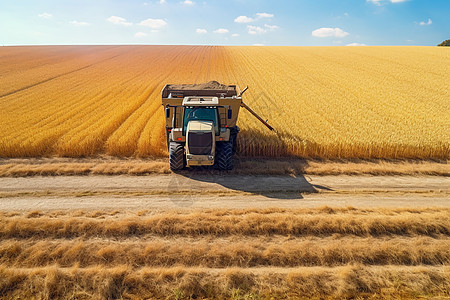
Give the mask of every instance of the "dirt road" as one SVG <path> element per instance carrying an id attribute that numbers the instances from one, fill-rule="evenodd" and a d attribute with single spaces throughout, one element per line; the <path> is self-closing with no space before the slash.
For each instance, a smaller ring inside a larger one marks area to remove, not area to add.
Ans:
<path id="1" fill-rule="evenodd" d="M 178 175 L 126 176 L 67 176 L 43 177 L 0 178 L 0 210 L 43 210 L 84 209 L 101 210 L 142 209 L 219 208 L 253 208 L 276 207 L 292 208 L 330 206 L 343 207 L 351 206 L 360 208 L 371 207 L 450 207 L 450 178 L 435 176 L 304 176 L 259 176 L 235 175 L 231 176 L 207 175 L 193 175 L 186 176 Z"/>

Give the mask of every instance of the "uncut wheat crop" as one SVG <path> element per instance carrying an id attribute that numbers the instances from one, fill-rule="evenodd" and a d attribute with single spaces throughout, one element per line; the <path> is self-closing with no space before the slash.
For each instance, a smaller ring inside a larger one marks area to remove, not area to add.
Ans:
<path id="1" fill-rule="evenodd" d="M 214 80 L 227 84 L 249 85 L 249 90 L 244 96 L 244 101 L 270 123 L 277 131 L 271 132 L 245 111 L 241 111 L 238 124 L 242 130 L 237 144 L 241 156 L 288 156 L 338 158 L 419 158 L 448 159 L 450 155 L 450 82 L 449 78 L 450 54 L 449 49 L 434 47 L 223 47 L 193 46 L 44 46 L 40 47 L 0 47 L 0 157 L 70 156 L 79 157 L 102 155 L 148 157 L 159 157 L 167 155 L 164 132 L 165 126 L 160 92 L 165 84 L 198 83 Z"/>

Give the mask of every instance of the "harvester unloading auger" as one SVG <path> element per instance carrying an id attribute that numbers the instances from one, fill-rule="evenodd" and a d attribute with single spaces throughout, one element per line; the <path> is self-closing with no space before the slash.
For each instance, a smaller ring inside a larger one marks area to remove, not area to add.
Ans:
<path id="1" fill-rule="evenodd" d="M 216 165 L 218 169 L 229 170 L 233 169 L 232 157 L 236 150 L 236 138 L 240 128 L 236 125 L 240 107 L 245 108 L 268 128 L 273 131 L 273 128 L 242 101 L 242 95 L 249 87 L 245 87 L 241 92 L 237 85 L 224 85 L 214 81 L 203 84 L 196 84 L 166 85 L 162 91 L 162 104 L 165 108 L 166 128 L 167 143 L 171 170 L 180 170 L 187 166 L 209 166 Z"/>

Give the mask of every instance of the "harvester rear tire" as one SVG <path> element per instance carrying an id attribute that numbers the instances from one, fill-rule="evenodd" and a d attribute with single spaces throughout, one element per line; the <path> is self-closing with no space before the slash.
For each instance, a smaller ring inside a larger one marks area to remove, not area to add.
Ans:
<path id="1" fill-rule="evenodd" d="M 216 164 L 218 169 L 221 170 L 229 170 L 233 169 L 233 146 L 232 142 L 223 142 L 217 145 L 218 147 L 216 155 Z"/>
<path id="2" fill-rule="evenodd" d="M 184 150 L 184 145 L 179 143 L 174 142 L 170 142 L 169 157 L 170 168 L 172 171 L 176 171 L 181 170 L 185 167 Z"/>
<path id="3" fill-rule="evenodd" d="M 236 143 L 236 134 L 235 132 L 231 132 L 230 137 L 230 142 L 232 145 L 232 150 L 233 154 L 235 154 L 237 146 Z"/>
<path id="4" fill-rule="evenodd" d="M 234 127 L 236 128 L 230 128 L 230 140 L 232 143 L 233 156 L 236 152 L 237 148 L 237 134 L 238 134 L 240 130 L 238 126 Z"/>

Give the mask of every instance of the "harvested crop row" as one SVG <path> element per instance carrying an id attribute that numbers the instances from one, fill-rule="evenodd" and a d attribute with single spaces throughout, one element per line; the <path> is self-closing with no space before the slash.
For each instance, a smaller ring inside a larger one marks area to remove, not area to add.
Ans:
<path id="1" fill-rule="evenodd" d="M 54 265 L 60 267 L 69 267 L 76 265 L 83 268 L 98 265 L 111 267 L 126 264 L 133 268 L 178 266 L 215 268 L 238 267 L 244 268 L 265 266 L 282 267 L 317 266 L 337 266 L 357 263 L 367 265 L 450 265 L 450 249 L 448 245 L 450 240 L 446 235 L 440 238 L 418 237 L 372 238 L 343 237 L 307 238 L 282 237 L 254 238 L 242 236 L 233 236 L 226 238 L 199 237 L 194 239 L 172 236 L 161 238 L 154 236 L 148 236 L 137 240 L 133 238 L 121 241 L 94 238 L 73 240 L 59 239 L 3 240 L 0 244 L 0 264 L 11 267 L 26 268 Z"/>
<path id="2" fill-rule="evenodd" d="M 138 217 L 146 217 L 160 215 L 166 216 L 170 215 L 189 216 L 197 213 L 208 214 L 215 216 L 241 216 L 249 214 L 257 214 L 266 215 L 279 214 L 302 215 L 352 215 L 405 216 L 426 216 L 449 212 L 448 208 L 435 207 L 413 208 L 365 208 L 343 207 L 333 207 L 325 206 L 317 208 L 300 208 L 294 209 L 273 207 L 261 209 L 256 208 L 242 209 L 207 209 L 192 211 L 176 211 L 163 211 L 143 210 L 136 212 L 131 212 L 115 210 L 111 211 L 100 211 L 80 210 L 74 211 L 68 210 L 42 211 L 38 210 L 28 211 L 0 211 L 0 217 L 5 218 L 12 218 L 17 217 L 29 219 L 34 219 L 43 217 L 56 218 L 73 217 L 91 219 L 109 219 L 115 220 Z"/>
<path id="3" fill-rule="evenodd" d="M 423 175 L 450 176 L 450 164 L 446 161 L 439 162 L 429 161 L 380 161 L 376 160 L 368 161 L 363 160 L 350 162 L 309 160 L 297 159 L 241 159 L 236 161 L 234 169 L 227 173 L 238 174 L 295 175 L 301 174 L 320 175 L 359 175 L 363 174 L 378 175 Z M 38 160 L 34 159 L 9 159 L 0 161 L 0 177 L 44 176 L 59 175 L 125 175 L 170 174 L 168 159 L 154 159 L 150 160 L 134 159 L 116 159 L 111 157 L 104 159 L 90 159 L 50 158 Z M 210 170 L 206 171 L 197 170 L 197 174 L 220 174 L 220 171 Z"/>
<path id="4" fill-rule="evenodd" d="M 98 266 L 86 268 L 75 266 L 71 268 L 60 268 L 53 266 L 38 268 L 12 268 L 1 265 L 0 270 L 0 293 L 7 298 L 50 298 L 105 299 L 128 298 L 164 298 L 168 296 L 175 298 L 288 298 L 307 299 L 312 297 L 355 298 L 361 297 L 384 298 L 412 298 L 433 296 L 448 297 L 450 292 L 450 269 L 444 266 L 434 267 L 421 266 L 417 267 L 381 266 L 372 267 L 353 265 L 332 268 L 320 267 L 302 267 L 293 269 L 263 268 L 244 269 L 234 268 L 218 270 L 214 269 L 175 267 L 176 268 L 144 268 L 134 270 L 126 266 L 120 266 L 109 268 Z"/>
<path id="5" fill-rule="evenodd" d="M 160 298 L 172 295 L 176 298 L 246 298 L 264 297 L 287 298 L 332 297 L 336 298 L 446 296 L 450 294 L 449 275 L 450 251 L 448 247 L 450 222 L 448 209 L 433 208 L 415 209 L 365 209 L 324 207 L 316 209 L 295 209 L 200 210 L 119 212 L 115 211 L 60 211 L 0 212 L 0 293 L 7 298 L 65 298 L 74 297 L 83 299 L 102 298 Z"/>
<path id="6" fill-rule="evenodd" d="M 226 210 L 214 212 L 208 211 L 200 211 L 181 214 L 170 212 L 157 213 L 149 216 L 135 217 L 109 217 L 106 221 L 101 219 L 69 216 L 61 216 L 57 218 L 42 216 L 35 218 L 29 218 L 25 216 L 1 216 L 0 221 L 0 238 L 40 238 L 111 237 L 143 236 L 148 235 L 180 235 L 199 236 L 208 235 L 217 236 L 240 235 L 282 235 L 305 236 L 317 235 L 328 236 L 336 234 L 362 236 L 417 235 L 427 236 L 450 235 L 450 226 L 449 209 L 443 209 L 438 211 L 419 213 L 407 212 L 395 214 L 378 211 L 363 213 L 337 213 L 332 209 L 323 213 L 311 214 L 286 210 L 282 211 L 260 210 L 254 210 L 227 212 Z"/>

